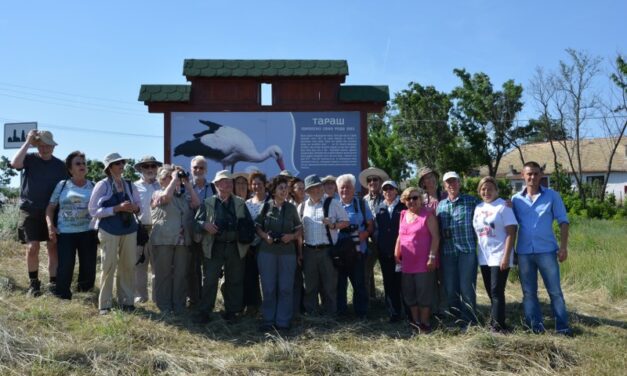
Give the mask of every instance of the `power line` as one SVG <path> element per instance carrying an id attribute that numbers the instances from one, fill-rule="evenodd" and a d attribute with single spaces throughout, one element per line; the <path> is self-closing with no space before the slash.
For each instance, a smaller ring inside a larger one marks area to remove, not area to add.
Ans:
<path id="1" fill-rule="evenodd" d="M 52 124 L 50 123 L 39 123 L 47 128 L 68 130 L 86 133 L 96 133 L 125 136 L 140 137 L 156 138 L 163 139 L 163 136 L 143 134 L 126 132 L 114 131 L 103 130 L 91 129 L 69 126 Z M 1 120 L 12 122 L 22 122 L 22 121 L 15 119 L 0 117 Z"/>
<path id="2" fill-rule="evenodd" d="M 43 89 L 20 85 L 3 82 L 0 82 L 0 86 L 7 86 L 16 87 L 24 89 L 39 91 L 69 96 L 81 98 L 93 99 L 105 101 L 114 102 L 131 105 L 132 104 L 136 104 L 137 102 L 124 101 L 120 100 L 100 97 L 88 96 L 81 95 L 73 93 L 69 93 L 65 92 L 46 89 Z"/>
<path id="3" fill-rule="evenodd" d="M 58 103 L 45 100 L 36 99 L 32 98 L 27 98 L 8 94 L 4 94 L 0 93 L 0 96 L 10 97 L 12 98 L 36 102 L 61 106 L 80 109 L 85 110 L 95 110 L 114 113 L 125 115 L 142 116 L 142 114 L 140 111 L 132 112 L 134 110 L 110 110 L 105 107 L 100 106 L 91 104 L 87 104 L 87 106 L 91 106 L 93 108 L 86 108 L 85 104 L 84 106 L 79 106 L 63 103 Z"/>

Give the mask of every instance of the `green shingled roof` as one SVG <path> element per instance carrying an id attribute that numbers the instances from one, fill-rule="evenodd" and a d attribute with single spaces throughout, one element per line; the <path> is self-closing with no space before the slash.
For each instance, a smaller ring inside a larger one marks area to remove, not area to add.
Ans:
<path id="1" fill-rule="evenodd" d="M 145 102 L 190 102 L 191 85 L 142 85 L 140 91 L 138 100 Z"/>
<path id="2" fill-rule="evenodd" d="M 183 74 L 188 77 L 291 77 L 314 76 L 344 76 L 348 75 L 348 65 L 346 60 L 213 60 L 185 59 Z"/>
<path id="3" fill-rule="evenodd" d="M 340 87 L 339 96 L 340 102 L 386 102 L 390 99 L 388 86 L 357 85 L 345 85 Z"/>

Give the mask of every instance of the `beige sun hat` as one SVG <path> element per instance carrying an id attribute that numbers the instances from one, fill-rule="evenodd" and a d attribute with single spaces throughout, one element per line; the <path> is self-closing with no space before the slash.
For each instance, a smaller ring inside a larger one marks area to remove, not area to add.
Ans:
<path id="1" fill-rule="evenodd" d="M 119 153 L 112 153 L 105 156 L 103 161 L 104 167 L 104 171 L 107 171 L 111 164 L 120 161 L 125 161 L 126 163 L 127 158 L 122 157 Z"/>
<path id="2" fill-rule="evenodd" d="M 437 182 L 439 176 L 437 172 L 432 169 L 428 167 L 422 167 L 418 172 L 418 184 L 419 188 L 421 186 L 420 184 L 422 179 L 429 174 L 434 174 Z"/>
<path id="3" fill-rule="evenodd" d="M 244 177 L 247 181 L 249 177 L 249 173 L 243 172 L 237 172 L 232 174 L 232 179 L 234 180 L 240 177 Z"/>
<path id="4" fill-rule="evenodd" d="M 217 172 L 213 180 L 212 179 L 212 183 L 216 183 L 221 180 L 228 179 L 233 179 L 233 175 L 227 170 L 222 170 Z"/>
<path id="5" fill-rule="evenodd" d="M 139 168 L 140 170 L 142 164 L 154 163 L 155 164 L 159 167 L 161 167 L 163 163 L 159 161 L 153 156 L 143 156 L 134 166 L 135 170 L 139 171 Z"/>
<path id="6" fill-rule="evenodd" d="M 328 182 L 332 182 L 335 183 L 336 179 L 336 177 L 332 175 L 327 175 L 321 179 L 322 184 L 324 184 Z"/>
<path id="7" fill-rule="evenodd" d="M 36 143 L 39 144 L 45 144 L 51 146 L 57 146 L 57 143 L 54 141 L 52 133 L 49 131 L 44 131 L 37 131 L 37 135 L 35 139 Z"/>
<path id="8" fill-rule="evenodd" d="M 359 175 L 359 181 L 362 187 L 366 188 L 367 186 L 367 178 L 371 176 L 376 176 L 380 178 L 382 182 L 385 181 L 390 180 L 389 176 L 386 172 L 379 168 L 373 167 L 369 167 L 361 172 Z"/>

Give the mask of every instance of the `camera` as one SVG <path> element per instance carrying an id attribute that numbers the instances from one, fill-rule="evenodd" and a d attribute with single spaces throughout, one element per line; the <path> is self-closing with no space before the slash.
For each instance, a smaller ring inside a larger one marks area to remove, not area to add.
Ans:
<path id="1" fill-rule="evenodd" d="M 340 232 L 347 234 L 353 233 L 359 229 L 359 225 L 351 224 L 349 226 L 345 228 L 340 230 Z"/>
<path id="2" fill-rule="evenodd" d="M 282 233 L 270 231 L 268 234 L 272 239 L 273 243 L 279 243 L 283 240 L 281 240 L 284 234 Z"/>
<path id="3" fill-rule="evenodd" d="M 177 175 L 180 180 L 185 179 L 187 179 L 189 177 L 189 173 L 182 169 L 177 169 Z"/>
<path id="4" fill-rule="evenodd" d="M 124 228 L 127 228 L 131 226 L 131 222 L 133 218 L 132 214 L 131 214 L 127 212 L 119 212 L 118 214 L 121 216 L 122 224 Z"/>

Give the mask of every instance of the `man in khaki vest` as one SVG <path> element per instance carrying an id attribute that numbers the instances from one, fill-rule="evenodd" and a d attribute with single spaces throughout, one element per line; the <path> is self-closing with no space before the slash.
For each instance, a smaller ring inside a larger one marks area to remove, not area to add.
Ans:
<path id="1" fill-rule="evenodd" d="M 195 217 L 196 231 L 202 233 L 203 263 L 203 284 L 201 300 L 199 305 L 200 321 L 205 322 L 210 320 L 215 304 L 219 280 L 222 268 L 224 268 L 225 288 L 223 293 L 224 305 L 224 313 L 222 317 L 229 322 L 236 318 L 236 314 L 242 310 L 243 295 L 244 259 L 248 245 L 237 242 L 237 220 L 241 218 L 251 218 L 244 201 L 233 194 L 233 181 L 231 173 L 226 170 L 216 172 L 213 182 L 217 191 L 216 195 L 208 198 L 204 201 Z"/>

